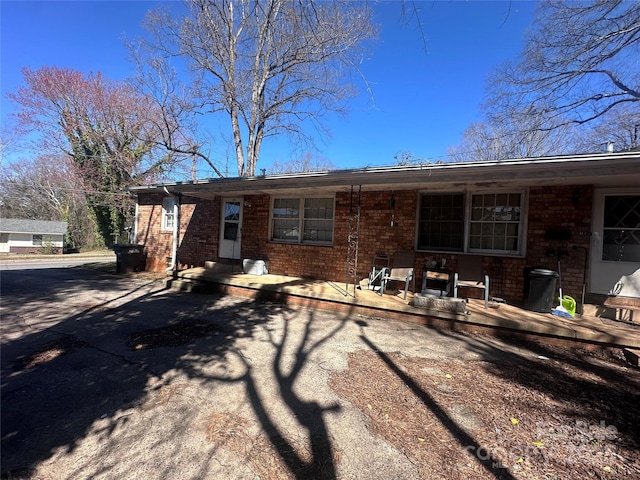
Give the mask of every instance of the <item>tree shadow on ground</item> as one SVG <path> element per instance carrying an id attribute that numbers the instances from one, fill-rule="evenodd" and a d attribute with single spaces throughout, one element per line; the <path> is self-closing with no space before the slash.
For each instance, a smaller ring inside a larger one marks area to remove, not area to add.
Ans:
<path id="1" fill-rule="evenodd" d="M 486 370 L 493 375 L 522 386 L 540 392 L 564 405 L 564 412 L 568 417 L 578 418 L 582 416 L 599 417 L 599 420 L 613 426 L 630 441 L 640 446 L 640 413 L 637 408 L 640 397 L 640 372 L 626 363 L 622 354 L 617 354 L 610 349 L 598 350 L 582 348 L 577 344 L 571 348 L 527 340 L 512 338 L 501 338 L 500 341 L 512 347 L 508 352 L 503 350 L 500 361 L 496 361 L 495 346 L 492 339 L 477 337 L 468 339 L 469 346 L 487 362 Z"/>
<path id="2" fill-rule="evenodd" d="M 302 372 L 311 365 L 309 360 L 318 350 L 344 328 L 349 318 L 349 313 L 338 319 L 334 314 L 327 329 L 327 323 L 321 321 L 317 312 L 304 309 L 290 309 L 279 307 L 281 329 L 275 329 L 269 324 L 262 324 L 258 326 L 272 350 L 269 374 L 278 398 L 286 409 L 273 408 L 272 402 L 268 401 L 264 386 L 264 372 L 255 361 L 249 360 L 241 350 L 233 348 L 230 352 L 243 367 L 241 375 L 233 376 L 224 375 L 207 377 L 208 381 L 242 385 L 250 402 L 254 414 L 272 446 L 272 450 L 279 458 L 285 470 L 298 479 L 336 479 L 336 454 L 328 431 L 326 413 L 341 411 L 338 404 L 324 402 L 315 398 L 313 389 L 300 384 Z M 282 421 L 284 416 L 296 420 L 292 425 Z M 301 446 L 298 441 L 301 437 L 308 440 Z"/>
<path id="3" fill-rule="evenodd" d="M 201 419 L 196 410 L 213 406 L 220 386 L 239 386 L 248 400 L 248 409 L 287 475 L 299 478 L 336 478 L 338 462 L 327 418 L 340 407 L 315 392 L 306 374 L 325 344 L 341 332 L 351 317 L 351 312 L 325 319 L 320 312 L 273 303 L 228 297 L 164 292 L 159 285 L 148 281 L 125 280 L 76 269 L 41 272 L 3 273 L 2 332 L 2 477 L 28 477 L 35 467 L 63 452 L 78 453 L 80 461 L 66 478 L 127 476 L 118 463 L 100 457 L 137 456 L 140 464 L 166 479 L 179 473 L 167 459 L 184 454 L 184 447 L 173 439 L 194 436 L 189 429 Z M 562 404 L 562 413 L 577 419 L 586 411 L 616 428 L 627 441 L 638 444 L 640 381 L 636 372 L 628 376 L 604 362 L 539 343 L 466 336 L 443 330 L 439 333 L 465 343 L 492 376 L 544 393 Z M 421 384 L 362 332 L 363 343 L 416 395 L 463 448 L 482 449 L 482 442 L 445 412 Z M 180 477 L 203 478 L 211 471 L 214 458 L 225 446 L 214 436 L 206 453 L 192 459 L 195 471 Z M 182 411 L 171 410 L 171 401 L 191 386 L 186 381 L 207 387 L 211 398 L 196 398 Z M 266 357 L 248 358 L 242 350 L 248 341 L 264 344 Z M 490 459 L 476 458 L 486 476 L 509 478 L 507 470 L 496 472 Z M 171 431 L 164 431 L 153 421 L 156 416 L 176 417 Z M 130 428 L 136 422 L 134 412 L 149 421 L 148 431 Z M 613 396 L 618 399 L 615 408 L 606 408 Z M 127 440 L 127 451 L 123 451 L 122 440 Z M 231 406 L 222 404 L 222 413 Z"/>
<path id="4" fill-rule="evenodd" d="M 161 436 L 150 438 L 127 432 L 133 411 L 146 411 L 167 403 L 170 396 L 178 394 L 182 384 L 173 381 L 181 375 L 204 382 L 243 382 L 253 410 L 275 450 L 296 478 L 309 477 L 335 478 L 334 454 L 323 415 L 338 406 L 321 404 L 312 397 L 303 399 L 294 386 L 310 355 L 343 327 L 344 318 L 325 334 L 314 330 L 315 316 L 310 312 L 300 339 L 288 333 L 295 322 L 305 322 L 298 310 L 276 303 L 265 304 L 244 299 L 158 291 L 147 282 L 123 281 L 99 274 L 66 270 L 53 272 L 3 272 L 2 330 L 11 332 L 2 345 L 2 431 L 1 448 L 2 478 L 29 478 L 36 467 L 57 454 L 75 452 L 90 435 L 106 453 L 119 448 L 113 432 L 128 436 L 133 456 L 138 443 L 144 445 L 146 456 L 161 455 L 171 458 L 182 447 Z M 237 342 L 255 337 L 259 332 L 274 347 L 271 366 L 281 400 L 308 433 L 310 458 L 305 457 L 293 447 L 260 393 L 255 365 L 243 357 Z M 69 295 L 83 295 L 82 281 L 86 290 L 102 291 L 108 298 L 104 301 L 87 300 L 85 309 L 65 315 L 58 305 Z M 76 466 L 73 476 L 117 475 L 117 465 L 91 456 Z M 207 373 L 201 368 L 206 364 L 226 364 L 231 356 L 240 358 L 246 369 L 242 376 L 232 379 Z M 196 416 L 195 412 L 179 412 L 185 419 L 173 434 L 181 433 Z M 269 324 L 281 316 L 286 316 L 282 334 L 276 333 Z M 199 476 L 205 476 L 214 454 L 202 460 Z M 51 317 L 45 327 L 36 321 L 42 315 Z M 168 465 L 160 476 L 176 475 Z"/>
<path id="5" fill-rule="evenodd" d="M 368 324 L 363 321 L 357 321 L 361 328 L 361 333 L 360 338 L 369 349 L 380 359 L 385 363 L 390 370 L 397 376 L 400 381 L 408 387 L 413 393 L 434 415 L 442 425 L 457 441 L 461 449 L 474 452 L 481 451 L 485 448 L 472 434 L 456 422 L 447 413 L 431 395 L 426 391 L 409 375 L 398 365 L 383 351 L 367 337 L 364 328 Z M 494 478 L 508 480 L 514 478 L 509 471 L 496 465 L 495 460 L 490 457 L 474 456 L 473 458 L 482 466 L 487 474 Z"/>
<path id="6" fill-rule="evenodd" d="M 336 323 L 335 327 L 326 334 L 314 340 L 313 335 L 314 314 L 310 313 L 309 318 L 306 322 L 303 336 L 295 350 L 293 366 L 286 366 L 284 357 L 289 341 L 289 323 L 292 319 L 288 318 L 283 337 L 279 340 L 270 335 L 270 341 L 276 352 L 272 367 L 282 399 L 307 432 L 310 443 L 311 458 L 306 460 L 293 450 L 264 409 L 255 391 L 255 379 L 249 374 L 246 380 L 247 390 L 258 417 L 270 436 L 272 442 L 287 465 L 296 478 L 336 478 L 335 460 L 324 416 L 326 412 L 341 410 L 338 404 L 323 405 L 314 400 L 302 400 L 293 387 L 312 353 L 343 329 L 346 318 Z"/>
<path id="7" fill-rule="evenodd" d="M 585 461 L 581 457 L 583 447 L 596 447 L 604 435 L 607 441 L 602 446 L 609 445 L 613 450 L 622 449 L 628 456 L 625 464 L 640 461 L 640 412 L 637 407 L 640 397 L 640 371 L 626 362 L 621 350 L 580 344 L 554 343 L 553 339 L 533 341 L 512 336 L 491 337 L 480 335 L 459 334 L 441 329 L 441 335 L 458 338 L 466 342 L 470 351 L 475 353 L 485 373 L 506 385 L 515 385 L 518 391 L 536 393 L 542 402 L 527 404 L 536 434 L 542 439 L 558 439 L 576 452 L 576 458 L 563 460 L 568 463 L 576 461 L 581 469 Z M 637 464 L 624 466 L 638 474 L 640 470 Z"/>

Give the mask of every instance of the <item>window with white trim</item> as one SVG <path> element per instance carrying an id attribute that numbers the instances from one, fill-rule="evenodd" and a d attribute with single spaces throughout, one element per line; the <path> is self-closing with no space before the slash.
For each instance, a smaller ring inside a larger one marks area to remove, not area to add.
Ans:
<path id="1" fill-rule="evenodd" d="M 163 211 L 162 212 L 162 230 L 173 230 L 175 223 L 175 198 L 171 197 L 164 197 L 162 204 Z"/>
<path id="2" fill-rule="evenodd" d="M 506 252 L 519 252 L 519 242 L 521 211 L 521 193 L 489 193 L 487 194 L 471 194 L 471 213 L 469 223 L 469 250 L 476 250 Z"/>
<path id="3" fill-rule="evenodd" d="M 333 239 L 334 209 L 334 197 L 285 197 L 283 198 L 274 198 L 271 211 L 271 241 L 298 243 L 331 244 Z"/>
<path id="4" fill-rule="evenodd" d="M 488 253 L 521 254 L 522 246 L 524 192 L 508 192 L 470 193 L 422 194 L 420 204 L 417 249 L 422 250 L 459 252 L 468 253 Z"/>
<path id="5" fill-rule="evenodd" d="M 43 244 L 43 235 L 41 234 L 33 234 L 32 237 L 32 245 L 35 246 L 42 246 Z"/>

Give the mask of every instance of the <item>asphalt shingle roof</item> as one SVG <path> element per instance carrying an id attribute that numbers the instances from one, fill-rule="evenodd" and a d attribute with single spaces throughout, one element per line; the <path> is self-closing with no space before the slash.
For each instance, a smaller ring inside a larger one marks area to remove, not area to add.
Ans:
<path id="1" fill-rule="evenodd" d="M 2 218 L 0 221 L 0 232 L 7 233 L 20 233 L 43 234 L 62 234 L 66 233 L 67 227 L 67 222 L 61 221 L 32 220 L 22 219 L 6 219 Z"/>

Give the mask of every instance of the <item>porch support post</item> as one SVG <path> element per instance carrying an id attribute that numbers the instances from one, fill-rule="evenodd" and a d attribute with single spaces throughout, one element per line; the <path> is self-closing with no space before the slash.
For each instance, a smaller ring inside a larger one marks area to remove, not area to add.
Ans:
<path id="1" fill-rule="evenodd" d="M 178 192 L 174 194 L 175 201 L 174 208 L 174 219 L 175 217 L 173 235 L 172 256 L 173 278 L 177 278 L 179 268 L 178 253 L 179 240 L 180 241 L 179 235 L 181 216 L 181 194 L 182 193 Z"/>

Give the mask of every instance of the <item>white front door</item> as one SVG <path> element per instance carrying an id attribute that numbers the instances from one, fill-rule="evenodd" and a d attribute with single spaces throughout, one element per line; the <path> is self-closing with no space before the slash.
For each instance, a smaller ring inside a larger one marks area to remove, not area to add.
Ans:
<path id="1" fill-rule="evenodd" d="M 222 200 L 222 207 L 220 231 L 219 258 L 239 259 L 241 254 L 242 220 L 242 212 L 243 198 L 227 198 Z"/>
<path id="2" fill-rule="evenodd" d="M 607 294 L 640 298 L 640 188 L 630 189 L 595 189 L 594 196 L 590 271 L 590 293 Z"/>

